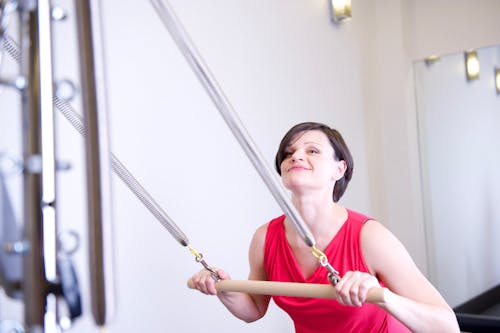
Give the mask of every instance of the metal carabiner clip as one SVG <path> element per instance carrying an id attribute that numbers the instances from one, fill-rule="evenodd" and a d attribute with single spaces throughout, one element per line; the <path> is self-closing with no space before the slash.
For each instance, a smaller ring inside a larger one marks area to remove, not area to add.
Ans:
<path id="1" fill-rule="evenodd" d="M 215 270 L 214 270 L 207 264 L 203 258 L 203 256 L 201 253 L 197 253 L 199 254 L 195 257 L 196 262 L 198 262 L 202 264 L 204 268 L 210 272 L 211 276 L 214 280 L 214 281 L 218 282 L 222 279 L 220 277 Z"/>
<path id="2" fill-rule="evenodd" d="M 326 257 L 327 256 L 321 256 L 319 259 L 320 265 L 324 267 L 328 270 L 328 278 L 334 287 L 338 282 L 339 282 L 341 278 L 338 271 L 336 271 L 333 267 L 328 261 Z"/>
<path id="3" fill-rule="evenodd" d="M 339 272 L 333 268 L 333 266 L 329 263 L 327 258 L 325 254 L 320 250 L 313 246 L 313 254 L 318 260 L 321 266 L 326 268 L 328 271 L 328 278 L 330 282 L 334 286 L 339 282 L 341 278 Z"/>

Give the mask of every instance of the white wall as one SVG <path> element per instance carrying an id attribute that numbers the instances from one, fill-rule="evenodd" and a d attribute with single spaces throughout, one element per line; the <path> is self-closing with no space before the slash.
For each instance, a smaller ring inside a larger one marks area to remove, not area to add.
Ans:
<path id="1" fill-rule="evenodd" d="M 448 1 L 414 0 L 407 1 L 410 14 L 407 18 L 408 25 L 407 29 L 408 37 L 407 41 L 408 49 L 412 59 L 422 59 L 433 54 L 441 55 L 458 52 L 471 48 L 476 48 L 498 44 L 499 40 L 500 22 L 498 18 L 498 11 L 500 4 L 495 0 L 482 0 L 478 1 L 462 0 Z"/>
<path id="2" fill-rule="evenodd" d="M 340 26 L 330 22 L 327 1 L 212 1 L 174 0 L 172 5 L 265 158 L 271 164 L 281 136 L 292 124 L 307 120 L 323 121 L 339 129 L 349 143 L 356 162 L 355 175 L 343 201 L 346 206 L 373 215 L 393 230 L 406 245 L 420 267 L 426 272 L 425 236 L 420 191 L 416 126 L 411 59 L 420 52 L 420 45 L 413 45 L 413 37 L 421 23 L 416 19 L 424 5 L 432 6 L 433 2 L 386 0 L 353 2 L 353 20 Z M 180 54 L 148 2 L 124 1 L 102 2 L 105 25 L 106 53 L 113 151 L 165 209 L 190 238 L 191 245 L 204 254 L 210 264 L 226 268 L 234 278 L 247 278 L 247 245 L 255 228 L 281 212 Z M 116 178 L 114 183 L 117 310 L 109 332 L 162 331 L 198 332 L 203 329 L 227 332 L 291 331 L 291 324 L 287 316 L 273 307 L 261 322 L 248 325 L 235 320 L 215 299 L 187 290 L 184 282 L 200 267 L 189 252 L 175 241 Z M 58 148 L 60 158 L 74 163 L 73 171 L 61 175 L 59 181 L 60 225 L 78 230 L 84 239 L 84 190 L 81 138 L 60 118 Z M 72 20 L 57 25 L 58 50 L 56 56 L 57 77 L 76 77 Z M 76 255 L 84 296 L 86 316 L 78 321 L 72 332 L 89 332 L 95 329 L 90 316 L 84 245 Z M 0 315 L 4 318 L 6 306 L 0 304 Z M 496 4 L 488 3 L 492 10 L 497 10 Z M 466 30 L 457 22 L 457 30 Z M 439 40 L 446 46 L 450 40 Z"/>

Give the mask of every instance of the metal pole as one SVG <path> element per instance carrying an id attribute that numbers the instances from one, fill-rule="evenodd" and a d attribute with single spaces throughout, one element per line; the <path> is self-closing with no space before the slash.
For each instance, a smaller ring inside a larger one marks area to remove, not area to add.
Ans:
<path id="1" fill-rule="evenodd" d="M 23 180 L 24 210 L 24 225 L 23 236 L 30 249 L 24 254 L 23 273 L 23 294 L 25 301 L 25 321 L 30 332 L 41 332 L 47 329 L 57 329 L 55 297 L 47 301 L 48 283 L 56 283 L 57 278 L 56 261 L 55 180 L 54 131 L 54 118 L 52 100 L 53 96 L 50 4 L 49 0 L 23 1 L 20 6 L 21 20 L 21 69 L 22 75 L 28 84 L 22 93 L 23 148 L 24 170 Z"/>
<path id="2" fill-rule="evenodd" d="M 111 165 L 109 145 L 108 124 L 106 113 L 106 91 L 104 73 L 105 65 L 98 2 L 90 0 L 78 0 L 76 4 L 78 35 L 81 58 L 80 63 L 83 108 L 84 112 L 85 144 L 87 171 L 89 258 L 90 281 L 91 285 L 92 314 L 97 325 L 104 326 L 108 320 L 112 311 L 114 297 L 113 292 L 112 252 L 111 245 L 112 238 L 111 227 L 111 184 L 110 175 Z"/>
<path id="3" fill-rule="evenodd" d="M 300 215 L 291 202 L 283 186 L 277 177 L 275 172 L 270 169 L 237 115 L 218 84 L 194 46 L 185 30 L 169 5 L 167 1 L 161 0 L 151 0 L 152 4 L 176 43 L 181 52 L 205 89 L 228 126 L 259 174 L 279 205 L 290 220 L 298 233 L 307 245 L 312 247 L 316 243 L 312 234 Z"/>

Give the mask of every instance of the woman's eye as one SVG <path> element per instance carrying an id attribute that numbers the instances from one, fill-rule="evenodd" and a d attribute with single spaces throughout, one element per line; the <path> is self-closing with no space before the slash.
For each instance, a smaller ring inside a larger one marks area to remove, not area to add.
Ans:
<path id="1" fill-rule="evenodd" d="M 315 149 L 310 149 L 309 152 L 311 154 L 318 154 L 319 152 L 319 150 Z"/>
<path id="2" fill-rule="evenodd" d="M 289 151 L 285 151 L 284 154 L 284 158 L 286 158 L 292 155 L 293 153 Z"/>

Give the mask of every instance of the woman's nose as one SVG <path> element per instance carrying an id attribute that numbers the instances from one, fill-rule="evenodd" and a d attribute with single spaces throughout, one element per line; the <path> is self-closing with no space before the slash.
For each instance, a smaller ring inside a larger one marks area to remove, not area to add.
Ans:
<path id="1" fill-rule="evenodd" d="M 292 161 L 298 161 L 303 160 L 303 155 L 301 151 L 297 150 L 292 154 Z"/>

